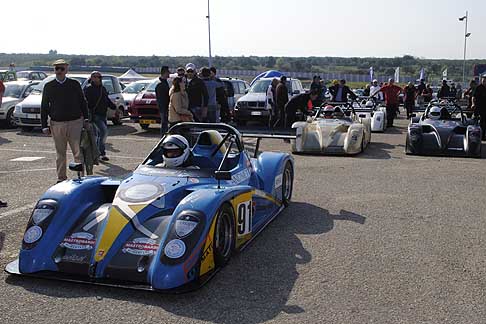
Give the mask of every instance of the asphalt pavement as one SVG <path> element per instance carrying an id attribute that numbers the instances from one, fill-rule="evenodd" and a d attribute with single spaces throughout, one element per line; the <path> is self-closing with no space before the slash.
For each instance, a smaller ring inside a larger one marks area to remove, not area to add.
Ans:
<path id="1" fill-rule="evenodd" d="M 229 264 L 206 285 L 197 291 L 181 295 L 170 295 L 9 276 L 0 272 L 0 323 L 331 323 L 486 323 L 486 186 L 486 159 L 476 159 L 406 156 L 404 152 L 406 120 L 400 119 L 395 127 L 382 134 L 372 134 L 372 142 L 366 152 L 354 157 L 294 156 L 296 164 L 293 202 L 244 252 L 233 256 Z M 0 129 L 0 200 L 7 201 L 10 206 L 0 209 L 0 268 L 16 258 L 30 211 L 40 195 L 56 181 L 54 145 L 52 139 L 37 132 L 25 133 L 15 130 Z M 110 161 L 95 168 L 96 175 L 123 175 L 136 167 L 158 140 L 158 129 L 141 130 L 138 125 L 126 123 L 121 126 L 110 126 L 107 149 Z M 289 145 L 280 140 L 263 140 L 262 150 L 289 151 Z"/>

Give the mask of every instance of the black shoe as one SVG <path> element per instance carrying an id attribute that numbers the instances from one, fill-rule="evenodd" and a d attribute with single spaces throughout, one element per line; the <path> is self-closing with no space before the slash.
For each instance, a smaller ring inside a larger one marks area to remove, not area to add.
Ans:
<path id="1" fill-rule="evenodd" d="M 4 202 L 0 201 L 0 207 L 7 207 L 8 206 L 6 202 Z"/>
<path id="2" fill-rule="evenodd" d="M 101 161 L 109 161 L 109 159 L 106 155 L 102 155 L 104 156 L 101 156 L 100 160 L 101 158 Z"/>

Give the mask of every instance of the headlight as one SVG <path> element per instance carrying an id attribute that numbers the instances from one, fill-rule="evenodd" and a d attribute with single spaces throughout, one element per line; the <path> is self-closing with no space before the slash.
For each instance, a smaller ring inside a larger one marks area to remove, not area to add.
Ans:
<path id="1" fill-rule="evenodd" d="M 30 244 L 34 243 L 40 239 L 43 233 L 42 228 L 36 225 L 27 229 L 24 235 L 24 237 L 23 239 L 25 243 Z"/>
<path id="2" fill-rule="evenodd" d="M 17 104 L 15 107 L 14 112 L 16 113 L 20 113 L 22 108 L 21 104 Z"/>
<path id="3" fill-rule="evenodd" d="M 168 242 L 164 249 L 164 253 L 168 258 L 175 259 L 179 258 L 183 256 L 186 250 L 186 246 L 184 242 L 183 241 L 178 239 L 175 239 Z"/>
<path id="4" fill-rule="evenodd" d="M 182 212 L 177 218 L 175 225 L 175 230 L 178 237 L 182 238 L 188 235 L 192 232 L 193 232 L 199 223 L 199 218 L 193 215 L 188 212 Z"/>
<path id="5" fill-rule="evenodd" d="M 57 206 L 57 202 L 55 200 L 49 199 L 45 199 L 47 200 L 43 200 L 39 201 L 34 210 L 32 214 L 32 220 L 34 224 L 38 225 L 40 224 L 51 215 L 53 214 Z"/>

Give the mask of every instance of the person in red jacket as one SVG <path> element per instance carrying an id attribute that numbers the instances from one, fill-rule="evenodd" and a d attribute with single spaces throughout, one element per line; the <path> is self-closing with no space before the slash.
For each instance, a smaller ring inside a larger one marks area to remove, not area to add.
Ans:
<path id="1" fill-rule="evenodd" d="M 399 95 L 402 91 L 402 88 L 394 84 L 394 79 L 390 79 L 387 85 L 383 86 L 380 90 L 384 95 L 387 114 L 387 127 L 393 127 L 393 122 L 395 118 L 398 111 L 399 105 Z"/>

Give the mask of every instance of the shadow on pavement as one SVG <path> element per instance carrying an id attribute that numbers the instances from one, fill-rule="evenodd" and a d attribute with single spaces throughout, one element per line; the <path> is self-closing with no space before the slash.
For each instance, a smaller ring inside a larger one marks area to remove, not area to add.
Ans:
<path id="1" fill-rule="evenodd" d="M 110 177 L 115 176 L 115 177 L 124 175 L 133 172 L 133 170 L 129 170 L 109 162 L 101 162 L 99 166 L 95 166 L 94 170 L 96 175 L 106 176 Z M 100 170 L 99 168 L 101 167 L 104 166 L 108 168 Z"/>
<path id="2" fill-rule="evenodd" d="M 134 124 L 123 124 L 121 125 L 109 125 L 108 130 L 109 137 L 110 136 L 121 136 L 135 133 L 138 131 Z"/>
<path id="3" fill-rule="evenodd" d="M 234 255 L 229 264 L 216 275 L 212 280 L 199 290 L 181 295 L 166 295 L 113 288 L 91 286 L 12 276 L 7 277 L 6 282 L 11 285 L 17 286 L 37 294 L 63 298 L 84 298 L 89 296 L 122 300 L 133 303 L 155 306 L 178 316 L 218 323 L 261 323 L 272 319 L 283 312 L 290 314 L 304 313 L 306 305 L 286 305 L 289 297 L 299 276 L 298 265 L 307 264 L 313 257 L 304 247 L 298 235 L 311 235 L 320 236 L 332 230 L 336 221 L 349 221 L 364 225 L 366 217 L 342 209 L 338 215 L 332 215 L 326 210 L 314 205 L 294 202 L 271 224 L 262 233 L 244 252 Z"/>
<path id="4" fill-rule="evenodd" d="M 357 155 L 356 158 L 363 159 L 376 159 L 380 160 L 391 159 L 390 151 L 391 151 L 397 146 L 386 143 L 378 142 L 371 142 L 366 150 L 362 153 Z"/>
<path id="5" fill-rule="evenodd" d="M 11 143 L 12 141 L 8 139 L 4 138 L 0 136 L 0 145 L 5 144 Z"/>

